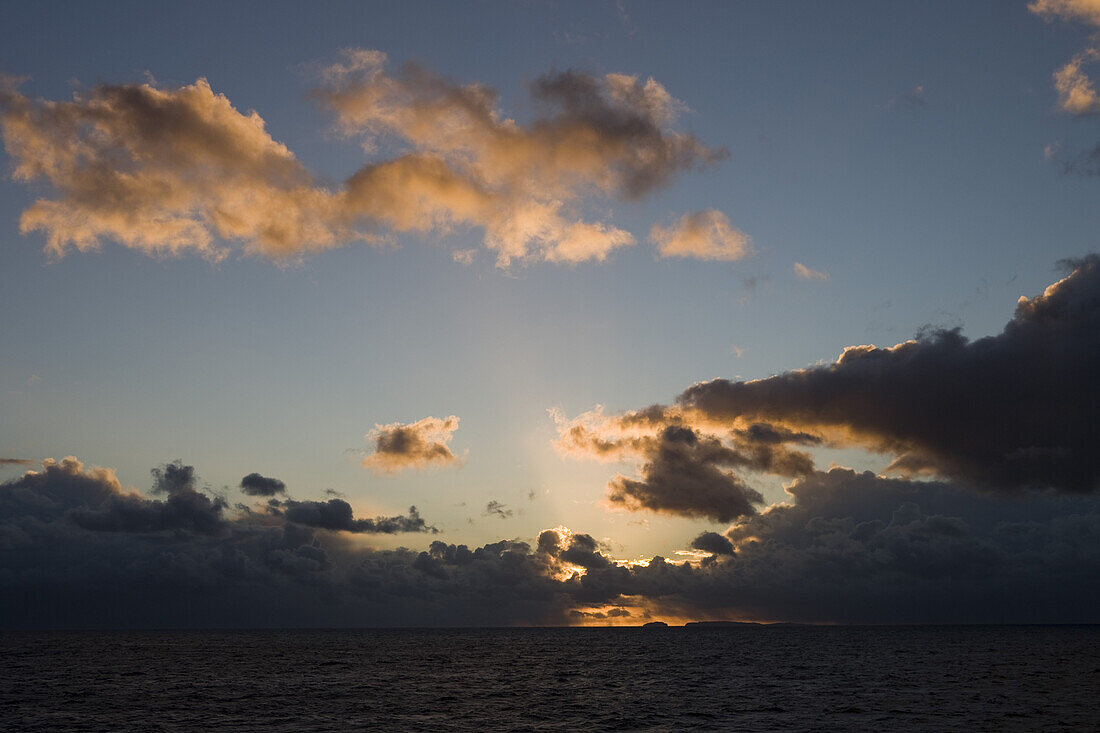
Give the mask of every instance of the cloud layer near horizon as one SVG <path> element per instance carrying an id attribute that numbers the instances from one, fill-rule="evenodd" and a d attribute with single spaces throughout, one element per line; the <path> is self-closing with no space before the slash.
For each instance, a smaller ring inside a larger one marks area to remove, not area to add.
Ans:
<path id="1" fill-rule="evenodd" d="M 0 129 L 18 181 L 46 181 L 54 195 L 37 201 L 21 215 L 21 230 L 45 232 L 50 256 L 95 249 L 106 239 L 152 254 L 175 256 L 190 251 L 215 260 L 226 256 L 228 243 L 239 242 L 247 253 L 287 260 L 359 240 L 381 243 L 392 232 L 446 233 L 457 227 L 479 227 L 499 266 L 517 261 L 602 262 L 614 250 L 634 243 L 633 235 L 605 221 L 584 220 L 582 199 L 632 200 L 668 183 L 680 172 L 718 160 L 725 154 L 672 127 L 684 106 L 654 80 L 614 73 L 598 77 L 575 70 L 542 75 L 528 85 L 538 113 L 528 124 L 506 117 L 496 106 L 497 92 L 483 84 L 461 84 L 411 63 L 391 73 L 384 52 L 351 48 L 334 64 L 320 69 L 315 98 L 335 114 L 337 127 L 374 157 L 384 144 L 397 147 L 396 155 L 367 163 L 339 187 L 321 186 L 287 147 L 272 138 L 257 112 L 241 113 L 204 79 L 173 89 L 147 84 L 102 85 L 76 93 L 71 101 L 34 100 L 18 92 L 18 79 L 0 77 Z M 679 250 L 678 255 L 730 259 L 744 237 L 726 223 L 711 249 Z"/>
<path id="2" fill-rule="evenodd" d="M 113 473 L 69 458 L 0 485 L 0 628 L 199 627 L 563 624 L 614 619 L 745 619 L 820 622 L 1089 622 L 1100 615 L 1100 506 L 1094 498 L 1031 494 L 1027 501 L 979 494 L 950 483 L 890 479 L 839 469 L 805 475 L 790 487 L 791 500 L 735 523 L 723 534 L 705 531 L 690 544 L 704 554 L 700 561 L 676 563 L 657 557 L 641 564 L 614 561 L 593 537 L 561 527 L 545 530 L 531 541 L 504 539 L 475 548 L 435 540 L 424 550 L 374 550 L 352 540 L 353 532 L 426 531 L 417 514 L 375 521 L 372 529 L 356 526 L 349 512 L 315 513 L 332 502 L 284 502 L 230 510 L 226 501 L 198 489 L 193 469 L 178 462 L 159 469 L 154 484 L 167 498 L 155 501 L 123 488 Z"/>

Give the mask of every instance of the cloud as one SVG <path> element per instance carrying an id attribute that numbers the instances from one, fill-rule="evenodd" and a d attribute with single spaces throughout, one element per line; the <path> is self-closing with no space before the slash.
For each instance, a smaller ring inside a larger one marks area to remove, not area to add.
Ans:
<path id="1" fill-rule="evenodd" d="M 1092 115 L 1100 111 L 1100 101 L 1093 83 L 1084 70 L 1084 66 L 1100 58 L 1100 50 L 1093 46 L 1079 53 L 1053 74 L 1054 84 L 1058 94 L 1058 105 L 1061 110 L 1072 115 Z M 1036 0 L 1028 5 L 1029 10 L 1048 21 L 1056 19 L 1081 22 L 1094 27 L 1100 27 L 1100 3 L 1095 0 Z"/>
<path id="2" fill-rule="evenodd" d="M 1079 116 L 1095 114 L 1100 110 L 1100 99 L 1092 82 L 1083 69 L 1084 65 L 1100 57 L 1100 52 L 1096 49 L 1089 49 L 1077 55 L 1069 62 L 1053 74 L 1054 82 L 1058 95 L 1058 106 L 1065 112 Z"/>
<path id="3" fill-rule="evenodd" d="M 395 423 L 383 425 L 379 424 L 365 437 L 376 445 L 374 451 L 363 460 L 363 465 L 381 472 L 390 473 L 408 468 L 424 468 L 435 465 L 440 466 L 461 464 L 460 459 L 452 453 L 448 445 L 458 427 L 459 417 L 452 415 L 446 418 L 427 417 L 409 424 Z"/>
<path id="4" fill-rule="evenodd" d="M 828 273 L 812 269 L 799 262 L 795 262 L 793 266 L 793 270 L 796 276 L 801 279 L 813 281 L 826 281 L 829 277 Z"/>
<path id="5" fill-rule="evenodd" d="M 285 493 L 286 488 L 285 483 L 278 479 L 266 477 L 254 472 L 247 475 L 241 479 L 239 486 L 243 493 L 250 496 L 273 496 L 277 494 Z"/>
<path id="6" fill-rule="evenodd" d="M 515 512 L 511 509 L 508 509 L 505 504 L 495 500 L 491 500 L 487 505 L 483 513 L 484 516 L 494 516 L 503 519 L 511 518 Z"/>
<path id="7" fill-rule="evenodd" d="M 703 260 L 736 261 L 752 254 L 751 237 L 731 226 L 727 215 L 714 209 L 708 209 L 683 215 L 678 221 L 666 228 L 660 224 L 654 224 L 648 237 L 657 247 L 660 257 L 689 257 Z"/>
<path id="8" fill-rule="evenodd" d="M 755 512 L 764 497 L 748 484 L 736 471 L 761 472 L 798 477 L 814 470 L 809 455 L 791 446 L 819 443 L 820 437 L 754 422 L 743 429 L 715 431 L 703 426 L 690 426 L 676 410 L 658 406 L 607 416 L 601 408 L 569 419 L 552 410 L 560 434 L 554 445 L 562 455 L 608 461 L 629 461 L 640 465 L 639 476 L 616 475 L 606 486 L 609 505 L 633 511 L 647 511 L 726 522 Z"/>
<path id="9" fill-rule="evenodd" d="M 0 467 L 9 466 L 22 466 L 20 467 L 36 465 L 38 462 L 31 459 L 11 458 L 0 458 Z"/>
<path id="10" fill-rule="evenodd" d="M 428 526 L 419 514 L 415 506 L 410 507 L 407 515 L 369 519 L 355 519 L 351 505 L 342 499 L 333 498 L 326 501 L 303 501 L 285 500 L 279 505 L 287 521 L 325 530 L 373 534 L 389 534 L 409 532 L 424 532 L 439 533 L 435 527 Z"/>
<path id="11" fill-rule="evenodd" d="M 361 240 L 380 244 L 392 232 L 447 233 L 458 227 L 480 228 L 501 267 L 517 261 L 579 262 L 604 260 L 615 250 L 635 243 L 632 235 L 606 221 L 584 221 L 581 209 L 589 201 L 635 199 L 670 182 L 678 173 L 721 159 L 725 154 L 672 127 L 684 107 L 655 80 L 613 73 L 598 77 L 573 70 L 539 76 L 529 86 L 538 114 L 526 125 L 507 117 L 496 106 L 497 92 L 479 83 L 461 84 L 411 63 L 391 74 L 380 51 L 351 49 L 338 62 L 319 70 L 315 98 L 335 114 L 338 130 L 361 141 L 370 160 L 339 187 L 320 185 L 286 146 L 271 138 L 258 112 L 241 113 L 204 79 L 172 89 L 146 84 L 103 85 L 77 92 L 71 101 L 32 99 L 18 91 L 19 79 L 0 79 L 0 129 L 18 181 L 48 183 L 53 197 L 39 199 L 21 215 L 21 231 L 44 231 L 50 256 L 95 249 L 106 239 L 157 256 L 193 252 L 214 260 L 224 258 L 235 241 L 248 253 L 286 260 Z M 401 149 L 392 157 L 378 158 L 382 140 Z"/>
<path id="12" fill-rule="evenodd" d="M 720 609 L 730 617 L 859 623 L 956 622 L 1018 622 L 1041 619 L 1083 620 L 1100 614 L 1100 581 L 1089 575 L 1100 567 L 1100 505 L 1096 500 L 1030 494 L 1023 500 L 984 495 L 950 483 L 889 479 L 839 468 L 798 479 L 788 490 L 793 500 L 737 522 L 725 533 L 734 553 L 720 555 L 716 564 L 698 569 L 678 600 L 665 599 L 701 615 L 705 607 Z M 704 549 L 712 551 L 722 547 L 716 538 L 707 536 Z"/>
<path id="13" fill-rule="evenodd" d="M 688 387 L 673 404 L 608 415 L 599 408 L 569 420 L 557 413 L 559 452 L 574 457 L 643 463 L 639 478 L 614 477 L 609 485 L 609 499 L 621 506 L 723 520 L 752 514 L 754 490 L 746 484 L 745 473 L 760 472 L 799 478 L 813 474 L 812 458 L 796 446 L 862 447 L 891 457 L 888 473 L 908 477 L 931 476 L 954 480 L 971 489 L 1013 494 L 1039 489 L 1078 495 L 1100 489 L 1100 466 L 1094 450 L 1100 424 L 1100 388 L 1094 376 L 1100 372 L 1100 257 L 1092 255 L 1065 264 L 1072 272 L 1033 298 L 1020 297 L 1014 316 L 1000 334 L 969 342 L 958 330 L 925 330 L 912 340 L 884 349 L 870 345 L 847 347 L 837 361 L 747 382 L 718 379 Z"/>
<path id="14" fill-rule="evenodd" d="M 572 70 L 538 77 L 528 87 L 539 115 L 526 125 L 507 117 L 496 107 L 497 91 L 480 84 L 460 84 L 412 63 L 388 73 L 384 53 L 352 49 L 344 53 L 344 60 L 323 70 L 324 85 L 317 95 L 336 114 L 339 129 L 373 151 L 384 138 L 407 146 L 408 152 L 381 165 L 377 174 L 369 168 L 349 186 L 356 198 L 397 231 L 443 229 L 459 224 L 484 228 L 486 245 L 497 254 L 498 265 L 529 258 L 560 262 L 603 261 L 613 249 L 633 244 L 633 236 L 608 224 L 581 221 L 574 214 L 578 201 L 594 196 L 633 199 L 665 184 L 679 172 L 720 159 L 725 151 L 709 149 L 693 136 L 671 128 L 683 106 L 657 82 L 617 73 L 598 77 Z M 372 207 L 375 189 L 393 175 L 407 182 L 380 208 Z"/>
<path id="15" fill-rule="evenodd" d="M 326 514 L 332 503 L 279 501 L 272 511 L 231 513 L 208 496 L 210 524 L 176 520 L 167 507 L 175 498 L 196 494 L 194 470 L 178 461 L 158 474 L 177 477 L 165 501 L 150 500 L 122 487 L 113 473 L 66 457 L 0 486 L 0 628 L 423 626 L 562 624 L 603 617 L 723 618 L 831 622 L 1094 622 L 1100 615 L 1100 509 L 1095 498 L 1033 493 L 1013 498 L 978 493 L 952 483 L 891 479 L 840 469 L 803 475 L 789 486 L 790 501 L 738 520 L 723 535 L 706 531 L 690 543 L 712 556 L 699 562 L 672 563 L 660 557 L 637 563 L 614 561 L 591 535 L 559 527 L 541 532 L 534 547 L 519 539 L 504 539 L 475 548 L 435 540 L 424 550 L 378 550 L 351 540 L 357 522 L 386 523 L 398 518 L 357 521 L 343 505 Z M 316 527 L 290 519 L 299 512 Z"/>
<path id="16" fill-rule="evenodd" d="M 563 456 L 634 464 L 636 475 L 618 474 L 609 481 L 606 495 L 611 506 L 727 522 L 755 514 L 763 496 L 751 484 L 755 473 L 802 479 L 815 473 L 812 457 L 802 447 L 824 445 L 836 448 L 861 447 L 889 457 L 888 475 L 950 479 L 972 490 L 1016 495 L 1038 489 L 1077 495 L 1100 490 L 1100 466 L 1094 449 L 1100 427 L 1100 387 L 1094 377 L 1100 370 L 1100 256 L 1064 263 L 1072 272 L 1033 298 L 1020 297 L 1014 316 L 1000 334 L 969 342 L 958 330 L 924 330 L 913 339 L 886 349 L 868 345 L 847 347 L 837 361 L 751 381 L 717 379 L 688 387 L 674 403 L 607 415 L 601 407 L 568 420 L 560 411 L 550 411 L 559 431 L 555 446 Z"/>
<path id="17" fill-rule="evenodd" d="M 191 251 L 211 259 L 221 259 L 228 252 L 219 240 L 240 240 L 248 252 L 283 257 L 333 247 L 355 236 L 336 216 L 336 195 L 313 184 L 303 166 L 287 148 L 271 138 L 257 113 L 242 114 L 222 94 L 216 94 L 204 78 L 193 84 L 165 90 L 151 84 L 103 85 L 76 93 L 70 102 L 27 99 L 10 84 L 0 87 L 0 121 L 6 150 L 15 163 L 14 178 L 26 182 L 46 180 L 56 197 L 39 199 L 21 215 L 20 230 L 45 232 L 47 253 L 61 257 L 71 247 L 81 251 L 96 249 L 105 238 L 151 254 L 176 255 Z"/>
<path id="18" fill-rule="evenodd" d="M 702 533 L 695 538 L 691 543 L 691 548 L 718 555 L 734 555 L 734 549 L 732 544 L 727 537 L 717 533 L 708 531 Z"/>
<path id="19" fill-rule="evenodd" d="M 1003 492 L 1035 487 L 1083 493 L 1097 489 L 1100 471 L 1093 448 L 1098 427 L 1100 391 L 1093 376 L 1100 367 L 1100 259 L 1095 255 L 1069 263 L 1072 273 L 1033 298 L 1021 297 L 1014 316 L 1001 334 L 969 342 L 957 329 L 928 331 L 913 340 L 891 347 L 857 346 L 846 349 L 837 362 L 751 382 L 713 381 L 692 386 L 679 397 L 680 407 L 706 420 L 732 422 L 744 419 L 774 422 L 828 435 L 837 444 L 862 446 L 898 456 L 892 468 L 905 474 L 928 472 Z"/>
<path id="20" fill-rule="evenodd" d="M 189 465 L 184 465 L 178 458 L 177 460 L 152 469 L 153 485 L 152 489 L 153 493 L 167 494 L 170 496 L 196 490 L 196 477 L 194 467 Z"/>
<path id="21" fill-rule="evenodd" d="M 720 522 L 728 522 L 737 517 L 753 513 L 753 505 L 763 503 L 763 496 L 725 468 L 744 464 L 744 457 L 714 437 L 701 437 L 693 430 L 672 425 L 661 432 L 643 468 L 641 480 L 619 475 L 608 484 L 608 501 L 614 505 L 621 505 L 628 509 L 671 513 L 689 517 L 708 517 Z"/>
<path id="22" fill-rule="evenodd" d="M 68 457 L 59 462 L 49 459 L 42 461 L 42 471 L 28 471 L 19 479 L 3 484 L 6 490 L 0 500 L 0 518 L 32 518 L 42 522 L 60 521 L 86 529 L 101 532 L 156 533 L 171 531 L 187 531 L 215 536 L 224 528 L 223 515 L 226 505 L 224 499 L 206 496 L 193 487 L 193 469 L 178 462 L 154 469 L 154 491 L 168 494 L 165 501 L 145 499 L 135 492 L 125 491 L 111 470 L 95 467 L 85 470 L 84 465 L 74 457 Z"/>
<path id="23" fill-rule="evenodd" d="M 1069 21 L 1079 21 L 1091 25 L 1100 27 L 1100 0 L 1034 0 L 1027 5 L 1029 10 L 1048 21 L 1059 19 Z"/>

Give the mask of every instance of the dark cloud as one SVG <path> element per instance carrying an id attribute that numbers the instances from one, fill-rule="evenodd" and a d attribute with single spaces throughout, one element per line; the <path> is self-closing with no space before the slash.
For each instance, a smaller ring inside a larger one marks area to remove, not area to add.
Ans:
<path id="1" fill-rule="evenodd" d="M 796 432 L 764 423 L 754 423 L 746 429 L 734 431 L 747 442 L 754 444 L 771 445 L 789 443 L 794 443 L 806 445 L 816 445 L 822 442 L 821 437 L 803 432 Z"/>
<path id="2" fill-rule="evenodd" d="M 282 512 L 287 521 L 325 530 L 373 534 L 391 534 L 407 532 L 423 532 L 438 533 L 437 528 L 427 525 L 414 506 L 410 507 L 408 514 L 389 517 L 355 519 L 351 505 L 342 499 L 333 498 L 326 501 L 303 501 L 287 500 L 281 503 Z"/>
<path id="3" fill-rule="evenodd" d="M 9 458 L 0 458 L 0 467 L 9 466 L 29 467 L 38 464 L 39 462 L 31 459 Z"/>
<path id="4" fill-rule="evenodd" d="M 152 492 L 157 493 L 167 494 L 170 496 L 189 491 L 195 491 L 195 471 L 193 466 L 185 465 L 179 459 L 151 470 L 153 481 Z"/>
<path id="5" fill-rule="evenodd" d="M 589 535 L 581 533 L 571 534 L 567 545 L 557 555 L 561 561 L 587 569 L 600 568 L 610 567 L 610 562 L 598 549 L 598 543 Z"/>
<path id="6" fill-rule="evenodd" d="M 791 488 L 792 500 L 736 522 L 725 535 L 703 534 L 692 545 L 708 551 L 725 550 L 699 565 L 674 564 L 657 557 L 643 566 L 592 568 L 578 580 L 574 598 L 594 605 L 641 600 L 656 616 L 856 623 L 1091 622 L 1100 616 L 1100 506 L 1096 499 L 1034 493 L 1010 498 L 983 494 L 949 483 L 888 479 L 840 468 L 798 479 Z"/>
<path id="7" fill-rule="evenodd" d="M 750 424 L 745 429 L 717 430 L 710 426 L 694 426 L 673 409 L 657 405 L 609 417 L 598 409 L 568 421 L 558 411 L 551 411 L 559 429 L 558 450 L 567 455 L 613 461 L 629 460 L 641 463 L 638 478 L 619 474 L 607 484 L 608 501 L 624 508 L 706 518 L 722 522 L 753 513 L 764 497 L 736 472 L 764 472 L 790 477 L 808 475 L 814 468 L 809 455 L 790 446 L 819 444 L 821 437 L 761 422 Z"/>
<path id="8" fill-rule="evenodd" d="M 679 407 L 707 421 L 766 420 L 800 430 L 829 433 L 834 443 L 858 444 L 899 456 L 893 468 L 911 473 L 930 472 L 959 480 L 970 486 L 1013 492 L 1031 487 L 1073 492 L 1093 492 L 1100 481 L 1100 465 L 1095 447 L 1100 434 L 1100 299 L 1100 257 L 1092 256 L 1068 263 L 1073 272 L 1037 297 L 1020 299 L 1015 315 L 1000 334 L 970 342 L 957 330 L 933 330 L 892 348 L 849 347 L 836 363 L 744 383 L 719 379 L 690 387 L 679 397 Z"/>
<path id="9" fill-rule="evenodd" d="M 634 509 L 645 509 L 694 517 L 707 517 L 723 522 L 754 512 L 754 504 L 763 504 L 763 496 L 723 467 L 743 465 L 745 460 L 742 454 L 725 446 L 715 438 L 701 437 L 692 429 L 670 425 L 661 432 L 658 444 L 643 467 L 640 481 L 621 475 L 608 484 L 608 501 Z"/>
<path id="10" fill-rule="evenodd" d="M 889 479 L 842 468 L 800 479 L 790 490 L 795 502 L 777 506 L 734 525 L 727 534 L 736 547 L 736 555 L 716 566 L 706 584 L 714 597 L 692 596 L 695 601 L 722 607 L 729 605 L 750 618 L 768 618 L 774 612 L 789 620 L 865 622 L 992 621 L 1084 620 L 1098 617 L 1100 605 L 1100 505 L 1093 499 L 1056 497 L 1040 494 L 1002 498 L 979 494 L 953 484 Z"/>
<path id="11" fill-rule="evenodd" d="M 617 151 L 609 154 L 606 163 L 617 179 L 617 184 L 629 197 L 637 197 L 664 183 L 671 175 L 702 162 L 712 162 L 726 156 L 725 150 L 710 150 L 692 135 L 671 133 L 662 126 L 670 121 L 677 104 L 656 82 L 641 83 L 634 77 L 611 75 L 602 79 L 574 70 L 540 76 L 531 85 L 532 96 L 552 110 L 550 118 L 535 127 L 536 135 L 553 144 L 574 144 L 578 135 L 584 135 L 597 150 Z"/>
<path id="12" fill-rule="evenodd" d="M 243 493 L 252 496 L 271 496 L 284 493 L 286 488 L 285 483 L 278 479 L 266 477 L 254 472 L 247 475 L 241 479 L 240 488 Z"/>
<path id="13" fill-rule="evenodd" d="M 38 522 L 49 523 L 62 518 L 72 509 L 96 509 L 112 498 L 124 495 L 121 485 L 111 471 L 93 467 L 86 471 L 83 464 L 75 458 L 68 457 L 59 462 L 49 459 L 43 462 L 41 470 L 27 472 L 17 479 L 0 484 L 4 488 L 0 493 L 0 518 L 7 520 L 33 520 Z"/>
<path id="14" fill-rule="evenodd" d="M 513 509 L 508 509 L 505 504 L 495 500 L 491 500 L 487 505 L 483 513 L 484 516 L 494 516 L 502 519 L 506 519 L 512 517 L 514 513 Z"/>
<path id="15" fill-rule="evenodd" d="M 763 497 L 749 484 L 749 473 L 764 473 L 797 478 L 813 474 L 813 460 L 798 446 L 864 447 L 893 457 L 885 473 L 909 477 L 938 476 L 972 489 L 1012 493 L 1039 488 L 1071 493 L 1090 493 L 1100 486 L 1100 463 L 1095 450 L 1100 434 L 1100 257 L 1093 255 L 1064 264 L 1071 273 L 1034 298 L 1020 298 L 1014 316 L 1000 334 L 969 342 L 958 329 L 926 329 L 911 340 L 888 348 L 849 346 L 836 362 L 746 382 L 719 379 L 691 386 L 670 406 L 655 405 L 610 416 L 598 409 L 569 420 L 554 411 L 559 430 L 558 449 L 566 455 L 639 463 L 638 476 L 618 475 L 608 483 L 608 501 L 633 510 L 647 510 L 725 522 L 753 514 Z"/>
<path id="16" fill-rule="evenodd" d="M 729 539 L 722 535 L 714 532 L 706 531 L 697 536 L 691 543 L 691 548 L 711 553 L 715 555 L 734 555 L 734 550 L 732 544 Z"/>
<path id="17" fill-rule="evenodd" d="M 212 498 L 198 492 L 187 489 L 171 494 L 165 501 L 147 500 L 135 495 L 118 495 L 110 497 L 94 509 L 73 509 L 68 516 L 78 526 L 90 530 L 108 532 L 158 532 L 170 530 L 184 530 L 205 534 L 219 534 L 227 528 L 222 514 L 227 505 L 223 498 Z"/>
<path id="18" fill-rule="evenodd" d="M 716 533 L 703 533 L 691 545 L 715 553 L 709 562 L 688 565 L 655 558 L 643 565 L 614 563 L 591 535 L 559 528 L 540 533 L 536 548 L 512 538 L 475 547 L 435 541 L 424 551 L 371 549 L 356 543 L 344 532 L 318 531 L 272 511 L 233 515 L 218 510 L 215 533 L 199 522 L 152 519 L 174 501 L 200 491 L 179 487 L 162 502 L 124 491 L 112 473 L 67 459 L 0 485 L 0 627 L 477 625 L 562 624 L 577 620 L 622 617 L 720 618 L 836 622 L 1094 622 L 1100 618 L 1100 506 L 1095 498 L 1030 492 L 1011 497 L 978 493 L 951 483 L 889 479 L 840 469 L 804 476 L 791 484 L 791 500 L 737 521 L 726 534 L 732 555 Z M 329 526 L 357 521 L 341 507 Z M 115 508 L 139 506 L 128 524 L 117 518 L 132 516 Z M 165 476 L 195 476 L 161 467 Z M 311 511 L 326 502 L 297 502 Z M 97 515 L 100 523 L 75 519 Z"/>

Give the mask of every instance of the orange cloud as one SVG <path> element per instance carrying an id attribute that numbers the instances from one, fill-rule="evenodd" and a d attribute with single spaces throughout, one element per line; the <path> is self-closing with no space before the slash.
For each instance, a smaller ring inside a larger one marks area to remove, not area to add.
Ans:
<path id="1" fill-rule="evenodd" d="M 363 460 L 363 465 L 380 472 L 390 473 L 408 468 L 425 468 L 431 466 L 455 465 L 461 463 L 461 459 L 454 455 L 448 445 L 458 427 L 459 417 L 452 415 L 446 418 L 429 417 L 407 424 L 397 422 L 384 425 L 378 424 L 366 437 L 375 443 L 375 450 Z"/>
<path id="2" fill-rule="evenodd" d="M 335 246 L 357 235 L 339 222 L 337 195 L 315 185 L 293 153 L 269 136 L 257 113 L 241 114 L 224 95 L 214 93 L 204 78 L 190 85 L 167 91 L 149 84 L 99 86 L 66 102 L 27 99 L 10 84 L 0 89 L 0 121 L 6 150 L 15 162 L 14 178 L 24 181 L 47 180 L 57 197 L 37 200 L 21 217 L 20 230 L 46 232 L 48 253 L 59 258 L 71 247 L 81 251 L 96 249 L 104 238 L 153 254 L 176 255 L 191 251 L 216 260 L 227 253 L 217 240 L 240 240 L 248 251 L 278 257 Z"/>
<path id="3" fill-rule="evenodd" d="M 731 225 L 727 216 L 716 209 L 708 209 L 697 212 L 686 214 L 668 228 L 656 223 L 651 229 L 649 238 L 656 246 L 661 257 L 689 257 L 704 260 L 733 261 L 741 259 L 752 253 L 751 238 Z"/>
<path id="4" fill-rule="evenodd" d="M 37 200 L 21 217 L 22 232 L 44 231 L 51 256 L 95 249 L 106 239 L 157 256 L 196 253 L 215 261 L 226 256 L 230 243 L 239 243 L 247 253 L 288 260 L 353 241 L 384 242 L 386 232 L 447 233 L 458 227 L 480 228 L 499 265 L 531 261 L 570 263 L 605 260 L 615 250 L 635 244 L 634 236 L 606 221 L 585 221 L 581 203 L 594 199 L 633 199 L 669 182 L 679 172 L 720 159 L 725 154 L 671 127 L 683 106 L 655 81 L 617 73 L 598 77 L 571 71 L 540 76 L 529 87 L 540 114 L 526 125 L 506 117 L 496 106 L 496 91 L 479 84 L 458 84 L 412 64 L 390 74 L 380 51 L 348 50 L 336 64 L 320 69 L 316 98 L 335 113 L 337 129 L 360 140 L 367 155 L 375 155 L 382 137 L 405 147 L 396 156 L 367 163 L 338 188 L 321 186 L 285 146 L 271 137 L 257 112 L 241 113 L 204 79 L 172 90 L 151 84 L 101 85 L 63 102 L 29 98 L 18 92 L 18 80 L 0 78 L 0 129 L 18 181 L 47 181 L 54 196 Z"/>
<path id="5" fill-rule="evenodd" d="M 1060 19 L 1069 21 L 1074 20 L 1084 22 L 1091 25 L 1100 26 L 1100 0 L 1035 0 L 1028 5 L 1029 10 L 1047 20 Z"/>
<path id="6" fill-rule="evenodd" d="M 1094 46 L 1080 53 L 1053 74 L 1054 82 L 1059 97 L 1058 106 L 1062 111 L 1075 115 L 1086 115 L 1100 112 L 1100 99 L 1092 82 L 1083 69 L 1084 65 L 1100 58 L 1100 51 Z M 1048 21 L 1059 19 L 1066 21 L 1075 21 L 1100 28 L 1100 0 L 1035 0 L 1028 5 L 1029 10 Z"/>
<path id="7" fill-rule="evenodd" d="M 1087 61 L 1095 61 L 1100 54 L 1096 49 L 1088 49 L 1073 58 L 1070 62 L 1055 72 L 1053 76 L 1059 100 L 1058 105 L 1063 111 L 1075 115 L 1088 115 L 1100 111 L 1100 99 L 1094 85 L 1082 68 Z"/>
<path id="8" fill-rule="evenodd" d="M 501 266 L 525 257 L 565 263 L 605 259 L 612 250 L 635 243 L 632 235 L 607 223 L 589 223 L 576 218 L 575 203 L 590 194 L 635 198 L 663 184 L 681 170 L 718 159 L 724 152 L 707 148 L 692 136 L 669 128 L 682 106 L 656 80 L 611 73 L 601 78 L 571 71 L 537 78 L 530 91 L 545 112 L 526 126 L 508 118 L 496 107 L 496 91 L 479 83 L 461 85 L 410 63 L 392 75 L 385 68 L 386 54 L 358 49 L 344 51 L 343 60 L 321 71 L 324 86 L 317 94 L 336 114 L 338 130 L 361 140 L 366 150 L 375 151 L 381 138 L 396 139 L 411 149 L 407 156 L 390 161 L 395 165 L 408 158 L 430 163 L 441 186 L 431 195 L 418 195 L 400 203 L 397 210 L 414 209 L 422 218 L 401 213 L 387 219 L 394 228 L 435 228 L 456 222 L 485 228 L 487 246 L 496 252 Z"/>

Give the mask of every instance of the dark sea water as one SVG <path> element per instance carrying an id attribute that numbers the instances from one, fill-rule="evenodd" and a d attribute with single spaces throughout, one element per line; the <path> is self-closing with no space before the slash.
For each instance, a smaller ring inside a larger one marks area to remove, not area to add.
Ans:
<path id="1" fill-rule="evenodd" d="M 590 629 L 171 632 L 23 632 L 0 635 L 0 727 L 4 730 L 200 730 L 325 731 L 331 730 L 518 731 L 599 730 L 639 731 L 730 730 L 1100 730 L 1100 627 L 767 627 L 651 630 Z"/>

